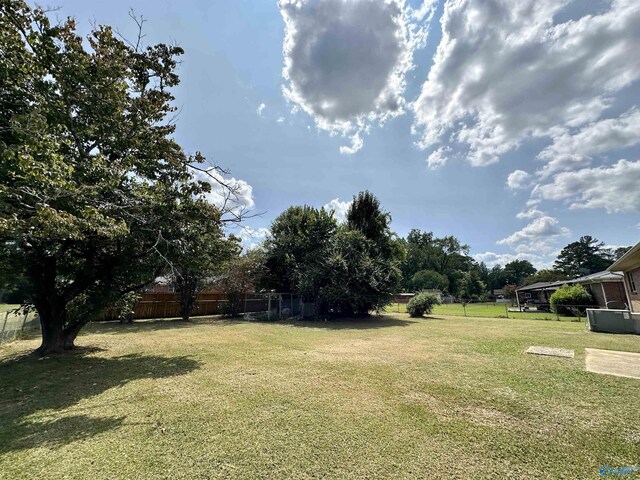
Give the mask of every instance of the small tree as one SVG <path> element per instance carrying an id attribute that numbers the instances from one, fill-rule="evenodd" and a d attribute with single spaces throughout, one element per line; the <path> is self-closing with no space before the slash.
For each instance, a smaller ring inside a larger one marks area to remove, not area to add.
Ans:
<path id="1" fill-rule="evenodd" d="M 569 285 L 565 284 L 554 292 L 550 298 L 551 306 L 555 314 L 564 315 L 572 315 L 576 312 L 584 311 L 589 306 L 593 305 L 594 301 L 590 293 L 580 284 Z"/>
<path id="2" fill-rule="evenodd" d="M 473 271 L 466 272 L 462 280 L 461 290 L 461 294 L 464 299 L 469 300 L 476 300 L 482 297 L 486 292 L 486 288 L 485 284 L 481 281 L 477 273 Z"/>
<path id="3" fill-rule="evenodd" d="M 440 304 L 439 299 L 431 293 L 427 292 L 421 292 L 410 299 L 407 305 L 407 311 L 411 317 L 417 318 L 431 313 L 434 306 Z"/>
<path id="4" fill-rule="evenodd" d="M 432 270 L 421 270 L 412 276 L 410 284 L 414 291 L 419 291 L 427 289 L 437 289 L 443 291 L 447 290 L 449 283 L 448 277 Z"/>
<path id="5" fill-rule="evenodd" d="M 518 286 L 516 285 L 505 285 L 503 288 L 505 298 L 509 299 L 513 302 L 516 299 Z"/>
<path id="6" fill-rule="evenodd" d="M 236 316 L 240 314 L 243 301 L 247 293 L 255 290 L 257 284 L 259 284 L 265 273 L 263 253 L 258 250 L 253 250 L 242 256 L 234 258 L 228 263 L 220 279 L 217 283 L 226 295 L 228 304 L 225 313 L 231 316 Z"/>
<path id="7" fill-rule="evenodd" d="M 183 321 L 189 321 L 191 315 L 196 306 L 198 294 L 213 283 L 227 261 L 240 252 L 240 246 L 234 237 L 226 238 L 223 232 L 219 209 L 200 198 L 188 198 L 176 206 L 171 224 L 167 226 L 171 240 L 166 241 L 166 252 L 163 256 L 168 264 L 168 274 L 173 281 L 180 296 L 180 312 Z"/>

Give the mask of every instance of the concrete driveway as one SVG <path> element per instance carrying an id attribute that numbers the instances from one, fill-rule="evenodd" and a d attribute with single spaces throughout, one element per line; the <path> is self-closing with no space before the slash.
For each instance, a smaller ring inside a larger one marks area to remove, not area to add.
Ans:
<path id="1" fill-rule="evenodd" d="M 640 379 L 640 354 L 627 352 L 585 348 L 585 355 L 586 370 L 591 372 Z"/>

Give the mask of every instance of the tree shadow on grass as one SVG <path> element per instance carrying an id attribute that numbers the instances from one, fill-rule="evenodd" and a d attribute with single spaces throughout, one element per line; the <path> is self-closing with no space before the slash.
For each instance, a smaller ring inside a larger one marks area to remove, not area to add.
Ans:
<path id="1" fill-rule="evenodd" d="M 8 360 L 0 363 L 0 455 L 9 451 L 40 447 L 55 448 L 117 428 L 123 424 L 125 417 L 101 416 L 102 412 L 98 408 L 93 412 L 96 416 L 83 414 L 62 416 L 58 411 L 72 406 L 83 400 L 99 395 L 110 389 L 139 379 L 158 379 L 186 374 L 199 368 L 201 363 L 188 357 L 165 357 L 132 354 L 113 358 L 104 358 L 88 355 L 88 350 L 73 354 L 43 358 L 25 356 Z"/>
<path id="2" fill-rule="evenodd" d="M 118 321 L 109 321 L 91 322 L 83 329 L 82 333 L 112 334 L 135 333 L 142 333 L 151 331 L 174 330 L 192 327 L 199 322 L 185 322 L 179 319 L 141 319 L 135 320 L 131 323 L 121 323 Z"/>

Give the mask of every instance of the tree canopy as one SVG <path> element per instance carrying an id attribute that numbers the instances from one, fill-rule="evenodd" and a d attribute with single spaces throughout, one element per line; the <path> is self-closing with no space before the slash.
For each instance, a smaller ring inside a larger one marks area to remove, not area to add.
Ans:
<path id="1" fill-rule="evenodd" d="M 274 220 L 269 238 L 264 242 L 264 254 L 267 271 L 267 287 L 284 292 L 292 292 L 302 294 L 305 301 L 318 303 L 319 314 L 366 315 L 369 311 L 384 308 L 398 288 L 401 277 L 399 266 L 404 254 L 404 248 L 399 240 L 390 230 L 390 216 L 380 208 L 379 201 L 370 192 L 363 192 L 355 196 L 347 215 L 347 221 L 339 227 L 330 212 L 308 206 L 295 206 L 288 209 Z"/>
<path id="2" fill-rule="evenodd" d="M 582 236 L 579 240 L 569 244 L 562 249 L 553 267 L 571 278 L 582 276 L 601 271 L 607 269 L 615 259 L 610 252 L 605 247 L 604 243 L 590 236 Z"/>

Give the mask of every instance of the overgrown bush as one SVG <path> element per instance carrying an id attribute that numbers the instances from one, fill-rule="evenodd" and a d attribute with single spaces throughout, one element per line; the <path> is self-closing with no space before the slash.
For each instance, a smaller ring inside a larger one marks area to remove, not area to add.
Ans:
<path id="1" fill-rule="evenodd" d="M 590 293 L 580 284 L 569 285 L 565 284 L 553 293 L 550 298 L 551 307 L 554 313 L 561 315 L 574 315 L 578 311 L 582 312 L 589 306 L 594 305 L 594 301 Z"/>
<path id="2" fill-rule="evenodd" d="M 412 317 L 416 318 L 432 312 L 433 306 L 440 304 L 438 297 L 431 293 L 427 292 L 421 292 L 410 299 L 407 305 L 407 311 L 410 315 Z"/>

